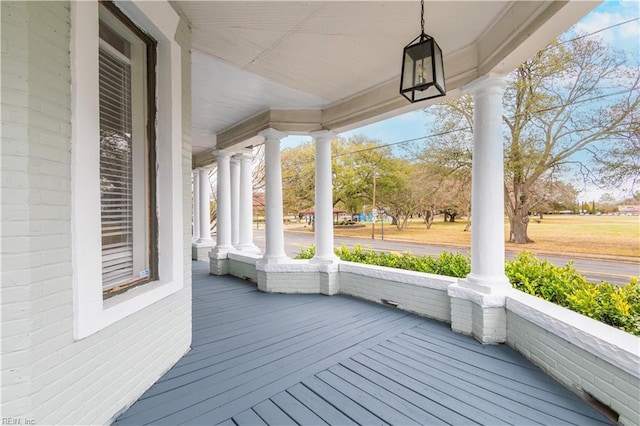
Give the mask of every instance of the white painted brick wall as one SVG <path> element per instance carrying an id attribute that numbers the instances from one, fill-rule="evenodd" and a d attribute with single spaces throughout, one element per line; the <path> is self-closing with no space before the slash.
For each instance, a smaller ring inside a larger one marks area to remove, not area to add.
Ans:
<path id="1" fill-rule="evenodd" d="M 445 288 L 455 280 L 450 278 L 374 266 L 346 262 L 340 264 L 339 285 L 339 292 L 379 303 L 384 299 L 398 303 L 398 308 L 424 316 L 447 322 L 451 321 L 450 301 Z"/>
<path id="2" fill-rule="evenodd" d="M 73 319 L 70 220 L 70 152 L 70 80 L 69 39 L 70 15 L 68 2 L 1 2 L 2 14 L 2 248 L 2 416 L 30 418 L 38 424 L 106 424 L 120 410 L 130 404 L 187 350 L 191 340 L 190 197 L 191 148 L 190 143 L 190 34 L 185 24 L 178 36 L 183 46 L 183 164 L 185 259 L 185 289 L 80 341 L 73 341 Z"/>
<path id="3" fill-rule="evenodd" d="M 515 290 L 507 298 L 508 320 L 508 338 L 514 341 L 518 335 L 531 331 L 529 326 L 518 329 L 518 323 L 534 326 L 533 332 L 528 334 L 530 341 L 534 341 L 533 348 L 527 347 L 526 342 L 520 342 L 521 351 L 568 386 L 574 389 L 579 393 L 588 392 L 615 411 L 621 414 L 621 424 L 640 424 L 639 408 L 637 402 L 640 397 L 640 338 L 551 303 Z M 629 404 L 625 405 L 625 395 Z"/>
<path id="4" fill-rule="evenodd" d="M 451 319 L 452 331 L 467 335 L 471 335 L 473 331 L 473 312 L 472 302 L 469 300 L 451 297 Z"/>
<path id="5" fill-rule="evenodd" d="M 482 307 L 472 302 L 472 335 L 479 341 L 487 344 L 498 343 L 504 343 L 506 338 L 506 312 L 504 307 Z"/>
<path id="6" fill-rule="evenodd" d="M 620 368 L 550 332 L 512 312 L 507 311 L 507 344 L 525 356 L 544 371 L 575 392 L 580 395 L 587 392 L 600 401 L 611 408 L 620 415 L 619 423 L 623 425 L 640 425 L 640 379 L 633 376 Z"/>
<path id="7" fill-rule="evenodd" d="M 248 255 L 236 253 L 229 253 L 228 258 L 228 262 L 229 274 L 244 279 L 248 279 L 253 282 L 257 282 L 258 280 L 256 268 L 256 263 L 261 256 L 259 255 Z"/>
<path id="8" fill-rule="evenodd" d="M 210 273 L 214 275 L 225 275 L 229 273 L 229 262 L 227 258 L 222 258 L 210 257 L 209 261 L 210 267 Z"/>
<path id="9" fill-rule="evenodd" d="M 194 244 L 192 248 L 192 260 L 203 261 L 208 262 L 209 260 L 209 252 L 210 252 L 212 248 L 211 244 L 210 246 L 206 246 L 196 245 Z"/>
<path id="10" fill-rule="evenodd" d="M 317 271 L 301 272 L 267 272 L 259 270 L 257 272 L 258 289 L 262 292 L 285 293 L 293 294 L 300 293 L 315 294 L 319 293 L 319 274 Z"/>

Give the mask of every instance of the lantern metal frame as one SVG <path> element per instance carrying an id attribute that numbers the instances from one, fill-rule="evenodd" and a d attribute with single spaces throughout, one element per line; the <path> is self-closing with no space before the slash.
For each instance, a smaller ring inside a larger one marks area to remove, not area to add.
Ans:
<path id="1" fill-rule="evenodd" d="M 400 87 L 400 94 L 413 103 L 446 95 L 446 89 L 444 75 L 444 67 L 442 55 L 442 51 L 434 38 L 428 35 L 424 31 L 424 0 L 421 0 L 421 34 L 404 47 Z"/>

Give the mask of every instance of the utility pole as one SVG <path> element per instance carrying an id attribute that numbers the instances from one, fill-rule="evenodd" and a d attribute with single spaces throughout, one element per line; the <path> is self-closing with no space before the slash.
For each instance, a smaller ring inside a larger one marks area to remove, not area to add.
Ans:
<path id="1" fill-rule="evenodd" d="M 373 184 L 372 205 L 372 231 L 371 238 L 375 240 L 375 223 L 377 214 L 376 207 L 376 200 L 375 202 L 376 194 L 376 172 L 374 168 L 373 175 Z"/>

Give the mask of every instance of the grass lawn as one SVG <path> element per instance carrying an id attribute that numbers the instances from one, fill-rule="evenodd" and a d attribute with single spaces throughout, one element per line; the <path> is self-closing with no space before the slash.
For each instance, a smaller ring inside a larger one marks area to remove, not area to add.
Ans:
<path id="1" fill-rule="evenodd" d="M 529 235 L 535 242 L 524 245 L 506 243 L 507 249 L 518 250 L 541 251 L 619 256 L 640 258 L 640 216 L 589 216 L 567 215 L 548 215 L 538 223 L 533 218 L 529 225 Z M 471 233 L 462 231 L 466 224 L 466 219 L 453 223 L 445 223 L 439 216 L 428 231 L 420 220 L 416 218 L 404 231 L 398 231 L 395 226 L 385 223 L 384 230 L 385 239 L 392 240 L 417 242 L 432 244 L 470 247 Z M 348 229 L 334 229 L 335 236 L 346 236 L 371 237 L 371 225 L 367 224 L 366 228 Z M 380 221 L 375 226 L 376 237 L 380 238 L 381 230 Z M 288 229 L 305 229 L 303 225 L 290 225 Z M 505 239 L 508 234 L 508 221 L 505 220 Z"/>

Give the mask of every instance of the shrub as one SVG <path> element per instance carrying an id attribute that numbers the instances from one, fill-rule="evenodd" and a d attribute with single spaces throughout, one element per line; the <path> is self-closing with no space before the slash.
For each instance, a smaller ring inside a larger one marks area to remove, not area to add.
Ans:
<path id="1" fill-rule="evenodd" d="M 541 261 L 531 253 L 522 252 L 512 261 L 506 263 L 505 272 L 514 287 L 527 293 L 543 298 L 597 320 L 636 335 L 640 335 L 640 288 L 637 277 L 633 277 L 625 286 L 616 286 L 607 282 L 593 283 L 588 282 L 585 277 L 576 271 L 571 261 L 563 267 L 558 267 L 545 260 Z"/>
<path id="2" fill-rule="evenodd" d="M 359 245 L 355 245 L 352 249 L 342 246 L 335 249 L 335 253 L 341 260 L 367 264 L 435 274 L 457 277 L 465 277 L 470 271 L 470 259 L 468 254 L 466 255 L 444 251 L 438 257 L 426 256 L 417 256 L 413 255 L 408 251 L 402 254 L 379 252 L 370 249 L 366 250 Z M 311 259 L 315 253 L 315 247 L 312 246 L 308 249 L 302 249 L 300 253 L 295 257 L 298 259 Z"/>
<path id="3" fill-rule="evenodd" d="M 616 286 L 604 281 L 598 284 L 588 282 L 585 276 L 576 271 L 572 261 L 561 268 L 546 260 L 540 260 L 534 255 L 528 252 L 521 252 L 511 261 L 505 263 L 505 273 L 514 287 L 526 293 L 539 297 L 630 333 L 640 336 L 640 286 L 637 277 L 633 277 L 625 286 Z M 427 256 L 416 256 L 408 252 L 401 254 L 378 252 L 355 245 L 352 250 L 344 246 L 335 249 L 335 253 L 341 260 L 462 278 L 470 272 L 470 256 L 444 251 L 437 257 Z M 301 259 L 310 259 L 315 253 L 315 246 L 308 249 L 303 249 L 296 258 Z"/>

